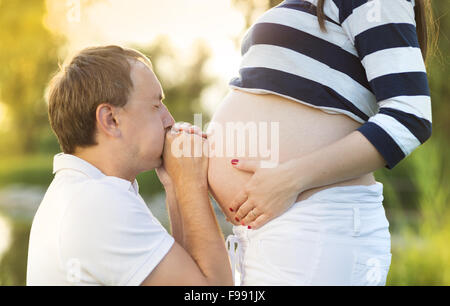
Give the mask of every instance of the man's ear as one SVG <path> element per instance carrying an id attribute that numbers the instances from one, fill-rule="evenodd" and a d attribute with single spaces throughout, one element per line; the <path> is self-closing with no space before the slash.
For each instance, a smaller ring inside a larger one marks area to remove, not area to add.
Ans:
<path id="1" fill-rule="evenodd" d="M 109 136 L 114 137 L 118 137 L 122 134 L 119 128 L 118 119 L 116 115 L 117 111 L 115 107 L 110 105 L 111 104 L 103 103 L 97 107 L 96 114 L 97 127 L 100 131 Z"/>

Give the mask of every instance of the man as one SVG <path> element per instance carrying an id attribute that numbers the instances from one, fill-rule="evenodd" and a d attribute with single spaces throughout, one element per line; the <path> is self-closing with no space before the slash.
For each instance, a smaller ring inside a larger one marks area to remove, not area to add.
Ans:
<path id="1" fill-rule="evenodd" d="M 208 197 L 207 171 L 208 161 L 207 156 L 197 157 L 182 156 L 177 159 L 171 151 L 172 143 L 192 146 L 192 151 L 200 149 L 207 143 L 200 131 L 189 134 L 184 131 L 168 132 L 174 126 L 174 120 L 162 102 L 163 94 L 160 83 L 152 71 L 150 61 L 138 51 L 112 46 L 84 49 L 52 80 L 48 91 L 49 120 L 64 153 L 56 155 L 54 159 L 54 179 L 49 187 L 33 221 L 29 244 L 27 285 L 232 285 L 232 275 L 223 238 Z M 165 188 L 173 238 L 153 216 L 138 192 L 137 174 L 157 168 L 157 174 Z"/>

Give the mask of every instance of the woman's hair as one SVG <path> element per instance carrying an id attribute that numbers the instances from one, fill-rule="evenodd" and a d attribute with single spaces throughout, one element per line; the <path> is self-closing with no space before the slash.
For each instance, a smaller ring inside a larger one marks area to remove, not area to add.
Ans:
<path id="1" fill-rule="evenodd" d="M 417 35 L 424 60 L 425 62 L 429 57 L 429 55 L 433 54 L 436 49 L 437 43 L 438 29 L 436 24 L 434 20 L 432 8 L 431 4 L 431 0 L 415 0 L 415 15 Z M 317 9 L 317 14 L 320 27 L 322 31 L 326 31 L 325 26 L 325 22 L 324 5 L 325 1 L 332 1 L 330 0 L 318 0 Z"/>

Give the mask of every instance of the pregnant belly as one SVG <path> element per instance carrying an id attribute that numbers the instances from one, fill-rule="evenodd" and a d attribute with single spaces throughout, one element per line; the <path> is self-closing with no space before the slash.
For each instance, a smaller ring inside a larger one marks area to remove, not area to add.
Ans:
<path id="1" fill-rule="evenodd" d="M 251 174 L 234 169 L 231 165 L 231 160 L 235 158 L 243 158 L 264 161 L 266 166 L 272 166 L 305 155 L 342 138 L 356 130 L 362 124 L 342 114 L 329 114 L 315 108 L 275 95 L 258 95 L 236 90 L 231 90 L 214 114 L 209 126 L 210 135 L 209 140 L 212 150 L 209 162 L 208 179 L 211 193 L 227 217 L 233 221 L 232 215 L 228 209 L 232 201 L 251 177 Z M 297 201 L 305 199 L 320 190 L 336 186 L 355 185 L 372 185 L 376 182 L 371 172 L 360 177 L 346 181 L 310 189 L 298 195 Z"/>

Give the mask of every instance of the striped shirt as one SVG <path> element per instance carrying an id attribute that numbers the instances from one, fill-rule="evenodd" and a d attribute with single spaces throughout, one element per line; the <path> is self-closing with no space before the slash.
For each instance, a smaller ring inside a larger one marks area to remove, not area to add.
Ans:
<path id="1" fill-rule="evenodd" d="M 432 124 L 430 93 L 426 71 L 416 32 L 414 0 L 326 0 L 324 7 L 326 32 L 321 32 L 317 19 L 317 0 L 287 0 L 263 14 L 247 32 L 242 43 L 242 61 L 238 77 L 231 80 L 230 87 L 259 94 L 270 93 L 285 97 L 329 113 L 345 114 L 362 124 L 358 129 L 375 147 L 385 159 L 387 168 L 391 169 L 431 136 Z"/>

